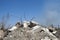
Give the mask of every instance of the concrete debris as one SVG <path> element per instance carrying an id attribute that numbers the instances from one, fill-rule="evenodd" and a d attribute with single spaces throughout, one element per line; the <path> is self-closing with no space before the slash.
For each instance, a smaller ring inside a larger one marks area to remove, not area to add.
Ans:
<path id="1" fill-rule="evenodd" d="M 8 30 L 8 31 L 12 31 L 8 33 L 8 35 L 7 36 L 3 38 L 3 40 L 59 40 L 59 38 L 56 36 L 58 32 L 57 30 L 56 31 L 50 32 L 48 28 L 46 28 L 39 25 L 35 25 L 34 27 L 31 28 L 30 27 L 28 27 L 29 24 L 31 24 L 29 22 L 25 22 L 23 23 L 24 26 L 19 28 L 19 27 L 17 27 L 17 26 L 13 27 L 11 29 L 14 29 L 14 30 Z M 25 26 L 25 25 L 27 25 Z M 36 23 L 36 22 L 35 22 Z M 20 25 L 20 24 L 19 25 Z M 26 27 L 27 26 L 27 27 Z M 16 27 L 16 28 L 15 27 Z M 25 28 L 24 28 L 25 27 Z M 14 29 L 15 28 L 15 29 Z M 17 29 L 16 28 L 17 28 Z M 16 30 L 15 30 L 16 29 Z M 54 34 L 55 33 L 55 34 Z"/>

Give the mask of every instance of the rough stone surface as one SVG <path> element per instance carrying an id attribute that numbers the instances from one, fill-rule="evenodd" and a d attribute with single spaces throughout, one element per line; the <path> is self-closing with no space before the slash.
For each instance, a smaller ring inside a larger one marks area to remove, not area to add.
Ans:
<path id="1" fill-rule="evenodd" d="M 37 32 L 33 32 L 29 29 L 31 28 L 24 29 L 26 28 L 20 28 L 18 29 L 13 31 L 8 34 L 10 35 L 6 35 L 8 36 L 2 39 L 5 40 L 58 40 L 58 38 L 56 37 L 54 37 L 43 31 L 41 33 L 40 30 Z"/>

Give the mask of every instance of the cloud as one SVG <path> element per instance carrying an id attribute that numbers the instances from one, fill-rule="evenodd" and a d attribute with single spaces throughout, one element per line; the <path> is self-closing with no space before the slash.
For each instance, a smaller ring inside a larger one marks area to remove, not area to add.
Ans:
<path id="1" fill-rule="evenodd" d="M 52 19 L 57 17 L 58 15 L 59 14 L 55 11 L 47 11 L 46 15 L 48 19 Z"/>
<path id="2" fill-rule="evenodd" d="M 46 16 L 46 20 L 47 24 L 55 24 L 56 23 L 57 25 L 58 21 L 59 19 L 60 21 L 59 16 L 60 18 L 60 11 L 59 13 L 60 9 L 60 3 L 55 1 L 48 1 L 50 2 L 46 2 L 44 7 L 44 11 L 46 12 L 44 12 Z"/>

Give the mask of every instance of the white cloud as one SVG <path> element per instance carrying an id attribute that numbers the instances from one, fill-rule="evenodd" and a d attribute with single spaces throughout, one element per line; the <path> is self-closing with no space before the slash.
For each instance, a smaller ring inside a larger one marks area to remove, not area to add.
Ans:
<path id="1" fill-rule="evenodd" d="M 58 22 L 58 20 L 60 20 L 59 18 L 60 12 L 59 13 L 60 9 L 60 3 L 55 1 L 51 1 L 53 2 L 46 2 L 44 7 L 46 8 L 44 10 L 46 15 L 46 19 L 48 23 L 49 24 L 50 24 Z"/>

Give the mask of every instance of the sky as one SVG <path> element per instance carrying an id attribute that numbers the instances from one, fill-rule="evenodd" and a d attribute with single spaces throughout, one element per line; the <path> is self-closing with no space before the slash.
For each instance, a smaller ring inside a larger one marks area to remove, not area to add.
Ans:
<path id="1" fill-rule="evenodd" d="M 7 15 L 8 13 L 9 15 L 8 19 L 9 17 L 8 22 L 10 24 L 14 24 L 18 21 L 21 21 L 22 18 L 23 22 L 25 20 L 29 20 L 30 21 L 33 17 L 33 21 L 34 20 L 43 25 L 47 25 L 52 24 L 56 25 L 60 24 L 60 0 L 0 0 L 0 22 L 2 19 L 2 17 Z"/>

